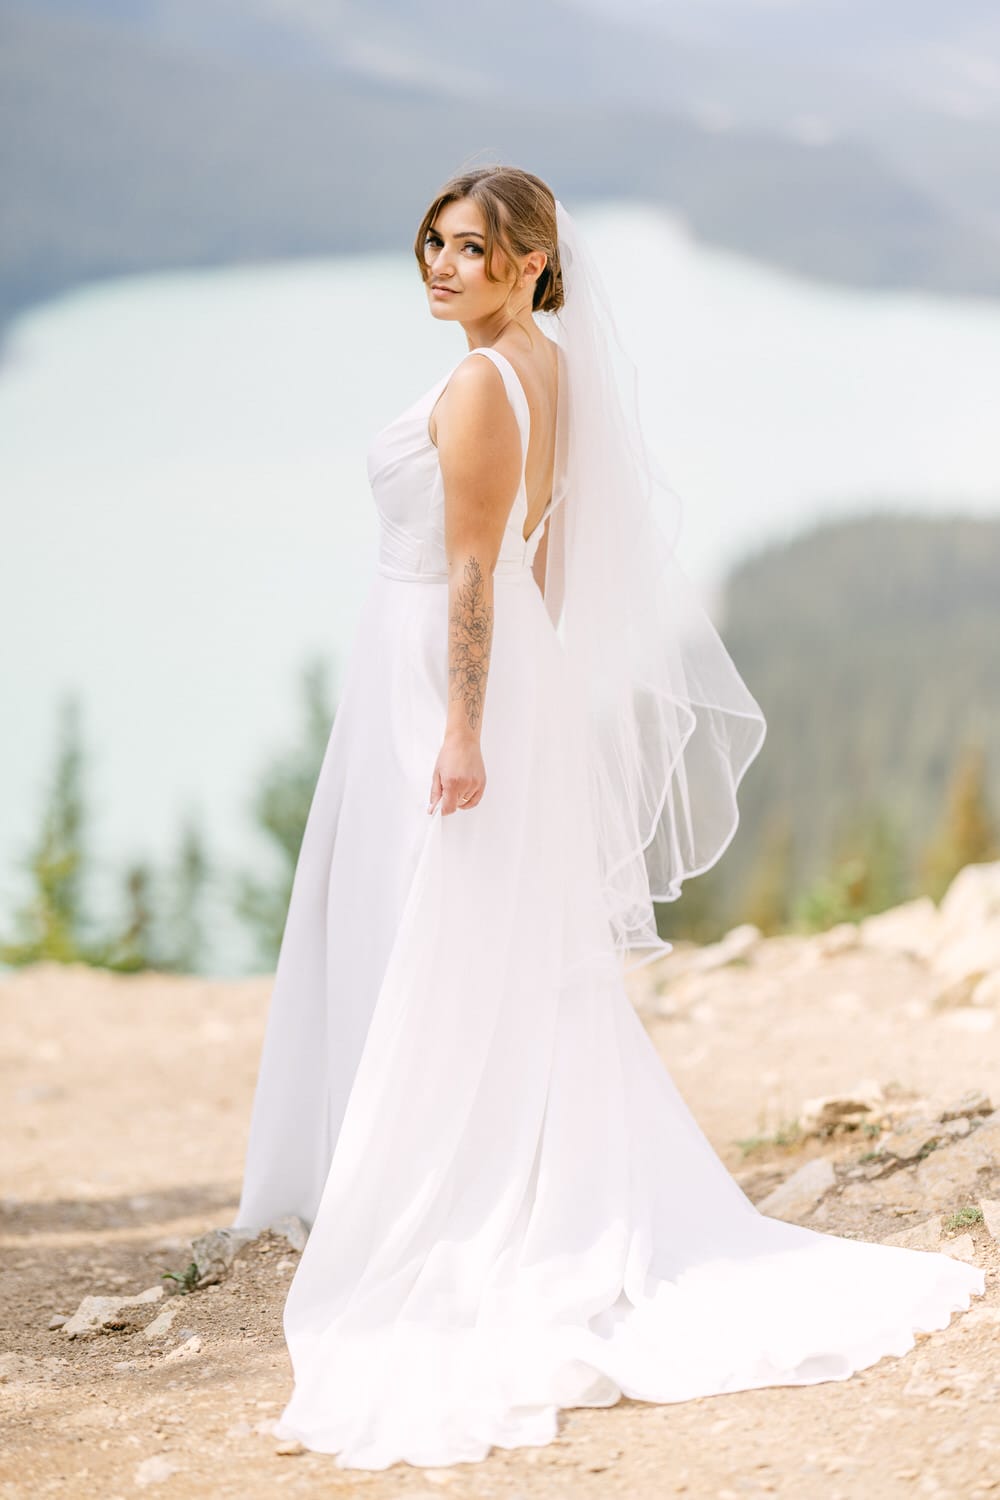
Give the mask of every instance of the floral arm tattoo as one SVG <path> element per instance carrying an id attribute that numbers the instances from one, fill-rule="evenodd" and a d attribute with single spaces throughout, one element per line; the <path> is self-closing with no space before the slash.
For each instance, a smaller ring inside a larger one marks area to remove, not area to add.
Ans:
<path id="1" fill-rule="evenodd" d="M 482 718 L 486 683 L 491 648 L 493 621 L 493 604 L 487 597 L 486 582 L 478 560 L 471 555 L 466 561 L 462 578 L 455 591 L 450 617 L 449 665 L 450 695 L 452 701 L 463 704 L 468 727 L 478 729 Z"/>

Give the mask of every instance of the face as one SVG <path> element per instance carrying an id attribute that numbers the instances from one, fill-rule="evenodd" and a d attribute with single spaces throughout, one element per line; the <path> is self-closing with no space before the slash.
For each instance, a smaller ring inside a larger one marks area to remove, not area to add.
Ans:
<path id="1" fill-rule="evenodd" d="M 466 198 L 447 203 L 438 212 L 427 231 L 424 244 L 424 258 L 429 271 L 426 289 L 430 310 L 435 317 L 470 324 L 488 320 L 504 308 L 514 311 L 517 298 L 511 297 L 512 275 L 499 250 L 495 248 L 491 275 L 503 279 L 487 280 L 485 262 L 485 225 L 481 210 L 473 200 Z M 532 289 L 530 281 L 525 290 L 529 307 Z"/>

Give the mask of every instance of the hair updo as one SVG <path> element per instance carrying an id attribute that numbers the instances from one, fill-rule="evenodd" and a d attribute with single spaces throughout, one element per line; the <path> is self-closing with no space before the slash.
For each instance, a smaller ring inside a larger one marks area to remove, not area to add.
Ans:
<path id="1" fill-rule="evenodd" d="M 547 256 L 546 264 L 535 283 L 532 311 L 555 312 L 564 305 L 562 271 L 559 259 L 555 196 L 542 179 L 522 169 L 498 165 L 456 174 L 444 184 L 423 216 L 415 239 L 414 248 L 423 281 L 427 283 L 430 273 L 426 259 L 425 236 L 438 213 L 447 203 L 467 198 L 474 200 L 482 212 L 485 228 L 484 256 L 487 280 L 496 281 L 490 270 L 494 248 L 498 249 L 511 271 L 516 270 L 514 258 L 541 249 Z"/>

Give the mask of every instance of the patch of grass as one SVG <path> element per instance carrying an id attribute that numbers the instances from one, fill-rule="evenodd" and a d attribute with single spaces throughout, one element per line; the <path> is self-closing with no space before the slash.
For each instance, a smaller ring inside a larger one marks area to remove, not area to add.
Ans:
<path id="1" fill-rule="evenodd" d="M 786 1150 L 797 1147 L 804 1140 L 804 1134 L 796 1118 L 786 1121 L 773 1132 L 756 1134 L 750 1137 L 736 1139 L 735 1144 L 739 1146 L 744 1157 L 777 1149 Z"/>
<path id="2" fill-rule="evenodd" d="M 194 1291 L 200 1278 L 200 1274 L 196 1262 L 192 1260 L 182 1273 L 167 1270 L 161 1273 L 161 1279 L 169 1279 L 179 1283 L 181 1293 L 189 1293 Z"/>
<path id="3" fill-rule="evenodd" d="M 873 1150 L 863 1153 L 858 1159 L 858 1164 L 863 1164 L 882 1159 L 883 1152 Z"/>
<path id="4" fill-rule="evenodd" d="M 982 1209 L 975 1205 L 970 1205 L 950 1215 L 944 1222 L 943 1226 L 945 1230 L 959 1229 L 983 1221 Z"/>

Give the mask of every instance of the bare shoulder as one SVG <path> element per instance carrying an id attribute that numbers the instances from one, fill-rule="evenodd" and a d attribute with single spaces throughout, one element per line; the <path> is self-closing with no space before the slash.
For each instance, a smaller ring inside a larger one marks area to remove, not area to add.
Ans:
<path id="1" fill-rule="evenodd" d="M 509 404 L 502 374 L 491 359 L 476 356 L 475 351 L 469 351 L 468 355 L 457 365 L 434 408 L 430 428 L 431 436 L 439 448 L 447 440 L 458 436 L 478 442 L 486 434 L 503 434 Z M 516 421 L 511 410 L 510 417 L 516 435 Z"/>

